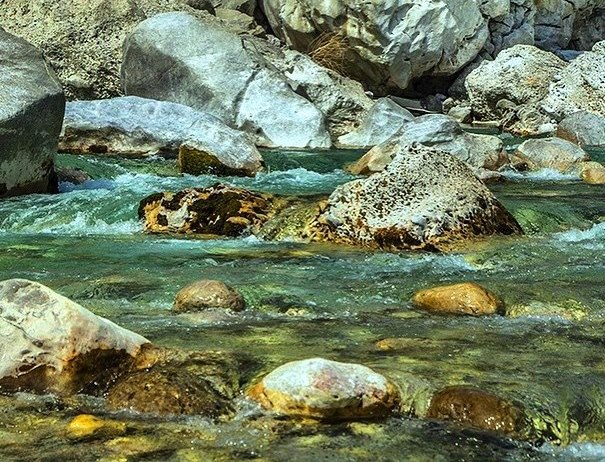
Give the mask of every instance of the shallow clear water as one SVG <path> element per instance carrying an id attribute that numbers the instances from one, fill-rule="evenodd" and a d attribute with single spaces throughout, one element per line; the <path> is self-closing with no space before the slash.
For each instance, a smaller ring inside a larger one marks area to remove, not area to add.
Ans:
<path id="1" fill-rule="evenodd" d="M 220 180 L 215 177 L 177 177 L 172 162 L 159 159 L 143 161 L 59 156 L 60 165 L 81 167 L 95 178 L 82 186 L 62 185 L 62 195 L 30 196 L 0 202 L 0 279 L 18 277 L 36 280 L 159 344 L 190 349 L 222 349 L 250 358 L 257 376 L 287 361 L 317 356 L 366 364 L 401 383 L 415 383 L 420 407 L 430 393 L 447 384 L 472 384 L 522 403 L 544 428 L 544 435 L 571 446 L 528 444 L 447 424 L 395 417 L 385 422 L 320 426 L 260 419 L 243 399 L 236 420 L 218 423 L 193 418 L 156 420 L 148 416 L 108 413 L 101 402 L 78 399 L 68 403 L 26 395 L 0 398 L 0 460 L 88 460 L 124 456 L 132 460 L 477 460 L 605 460 L 605 394 L 604 332 L 605 328 L 605 190 L 547 172 L 515 177 L 492 189 L 521 222 L 528 236 L 492 239 L 465 252 L 443 255 L 418 252 L 386 253 L 293 242 L 266 243 L 253 238 L 206 240 L 144 235 L 136 214 L 139 200 L 152 192 L 207 186 Z M 235 185 L 272 193 L 306 195 L 328 194 L 337 186 L 353 178 L 340 168 L 361 155 L 357 152 L 269 152 L 264 154 L 270 169 L 254 178 L 219 179 Z M 409 300 L 414 291 L 437 284 L 469 280 L 480 282 L 504 298 L 510 316 L 485 319 L 437 317 L 412 310 Z M 171 316 L 173 295 L 185 284 L 201 278 L 221 279 L 242 290 L 250 309 L 234 317 Z M 127 436 L 108 435 L 85 441 L 73 441 L 66 437 L 65 426 L 71 417 L 86 410 L 127 422 Z M 394 338 L 388 351 L 375 344 L 384 338 Z"/>

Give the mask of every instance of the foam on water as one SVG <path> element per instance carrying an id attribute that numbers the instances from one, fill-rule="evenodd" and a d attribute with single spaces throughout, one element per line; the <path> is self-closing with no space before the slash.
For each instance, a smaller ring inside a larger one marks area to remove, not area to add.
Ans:
<path id="1" fill-rule="evenodd" d="M 542 169 L 534 172 L 522 172 L 508 171 L 502 172 L 503 176 L 509 179 L 514 180 L 546 181 L 570 181 L 579 180 L 577 174 L 562 173 L 553 169 Z"/>
<path id="2" fill-rule="evenodd" d="M 560 233 L 554 235 L 558 241 L 574 243 L 581 242 L 603 239 L 605 239 L 605 222 L 601 222 L 603 223 L 595 224 L 592 228 L 585 230 L 581 230 L 575 229 Z"/>

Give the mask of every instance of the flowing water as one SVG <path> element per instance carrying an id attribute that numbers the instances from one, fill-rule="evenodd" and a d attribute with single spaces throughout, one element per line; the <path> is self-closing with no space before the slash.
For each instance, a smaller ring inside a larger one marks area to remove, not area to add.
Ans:
<path id="1" fill-rule="evenodd" d="M 101 400 L 83 397 L 66 400 L 22 394 L 0 397 L 0 460 L 155 460 L 372 461 L 523 460 L 605 460 L 605 190 L 548 171 L 529 175 L 511 174 L 508 182 L 492 188 L 528 233 L 524 237 L 492 239 L 467 251 L 444 255 L 419 252 L 389 253 L 298 242 L 263 242 L 251 237 L 215 240 L 145 235 L 137 218 L 138 201 L 153 192 L 211 185 L 220 178 L 177 176 L 173 161 L 90 158 L 60 155 L 58 165 L 82 168 L 95 178 L 80 186 L 62 184 L 61 195 L 21 197 L 0 202 L 0 280 L 18 277 L 39 281 L 97 313 L 162 345 L 196 350 L 219 349 L 247 357 L 255 366 L 248 374 L 258 376 L 287 361 L 317 356 L 365 364 L 412 388 L 409 411 L 421 413 L 431 393 L 449 384 L 472 384 L 523 404 L 541 433 L 531 444 L 439 422 L 404 417 L 375 422 L 323 425 L 267 420 L 242 398 L 236 418 L 218 422 L 197 418 L 165 418 L 107 411 Z M 258 191 L 295 195 L 329 194 L 337 185 L 353 179 L 340 168 L 360 156 L 360 152 L 265 152 L 269 171 L 254 178 L 223 178 L 219 180 Z M 508 316 L 479 319 L 440 317 L 412 310 L 409 299 L 416 290 L 439 284 L 469 280 L 480 282 L 504 298 Z M 170 309 L 175 293 L 187 283 L 203 278 L 220 279 L 240 289 L 250 308 L 235 317 L 172 316 Z M 125 435 L 102 434 L 88 439 L 70 439 L 65 427 L 73 416 L 88 411 L 126 424 Z M 592 154 L 603 162 L 602 152 Z"/>

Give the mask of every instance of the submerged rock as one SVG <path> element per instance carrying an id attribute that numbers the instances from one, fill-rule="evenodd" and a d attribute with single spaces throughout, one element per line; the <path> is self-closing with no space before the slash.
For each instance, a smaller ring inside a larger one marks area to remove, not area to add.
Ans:
<path id="1" fill-rule="evenodd" d="M 458 284 L 436 287 L 420 291 L 414 294 L 413 299 L 413 304 L 417 307 L 429 311 L 442 314 L 452 314 L 478 316 L 490 315 L 503 313 L 504 306 L 502 301 L 495 295 L 479 285 L 475 283 L 463 283 Z"/>
<path id="2" fill-rule="evenodd" d="M 587 52 L 572 61 L 566 68 L 561 70 L 549 88 L 548 93 L 541 103 L 542 110 L 559 120 L 581 111 L 586 111 L 605 116 L 605 81 L 602 70 L 605 66 L 605 40 L 596 44 L 591 52 Z"/>
<path id="3" fill-rule="evenodd" d="M 88 414 L 80 414 L 72 419 L 67 426 L 67 433 L 69 437 L 74 439 L 87 438 L 93 436 L 98 437 L 102 435 L 104 437 L 121 435 L 126 433 L 127 427 L 125 423 L 101 418 Z"/>
<path id="4" fill-rule="evenodd" d="M 25 41 L 0 29 L 0 198 L 22 194 L 56 192 L 57 188 L 57 180 L 53 170 L 59 132 L 63 117 L 65 101 L 63 92 L 54 73 L 47 64 L 41 52 Z"/>
<path id="5" fill-rule="evenodd" d="M 523 409 L 517 405 L 490 393 L 475 388 L 462 386 L 453 386 L 445 389 L 437 393 L 433 398 L 427 413 L 427 418 L 440 420 L 453 421 L 463 425 L 485 430 L 498 432 L 514 436 L 522 432 L 526 425 Z"/>
<path id="6" fill-rule="evenodd" d="M 383 249 L 413 249 L 444 250 L 469 239 L 496 234 L 518 234 L 522 232 L 517 222 L 464 163 L 447 153 L 418 144 L 397 146 L 393 160 L 384 171 L 363 179 L 352 181 L 337 188 L 324 206 L 323 210 L 313 224 L 311 234 L 314 240 L 330 241 Z"/>
<path id="7" fill-rule="evenodd" d="M 44 393 L 52 392 L 63 395 L 82 392 L 89 387 L 100 389 L 113 379 L 115 375 L 132 362 L 133 358 L 148 341 L 144 338 L 92 313 L 84 308 L 38 283 L 19 279 L 0 282 L 0 334 L 3 344 L 3 353 L 0 363 L 0 389 L 8 391 L 27 390 Z"/>
<path id="8" fill-rule="evenodd" d="M 273 147 L 323 148 L 332 146 L 325 124 L 324 115 L 316 106 L 295 91 L 286 77 L 263 58 L 256 45 L 210 21 L 201 22 L 186 13 L 164 13 L 156 16 L 141 23 L 125 42 L 122 75 L 124 90 L 126 94 L 177 102 L 214 115 L 230 126 L 251 133 L 258 145 Z"/>
<path id="9" fill-rule="evenodd" d="M 344 148 L 370 148 L 387 140 L 396 134 L 401 128 L 404 123 L 414 119 L 414 116 L 407 110 L 388 98 L 382 98 L 377 100 L 362 121 L 359 127 L 353 131 L 338 138 L 339 145 Z"/>
<path id="10" fill-rule="evenodd" d="M 580 146 L 605 147 L 605 116 L 585 111 L 581 111 L 568 116 L 559 123 L 556 136 L 574 143 Z"/>
<path id="11" fill-rule="evenodd" d="M 64 124 L 60 142 L 60 151 L 81 154 L 89 153 L 134 156 L 166 155 L 175 157 L 178 153 L 182 172 L 194 174 L 207 173 L 245 175 L 253 175 L 264 167 L 262 157 L 249 137 L 243 133 L 230 128 L 215 117 L 180 104 L 134 97 L 122 97 L 105 100 L 71 102 L 67 104 Z"/>
<path id="12" fill-rule="evenodd" d="M 107 405 L 113 409 L 128 409 L 145 413 L 177 415 L 181 414 L 200 415 L 215 417 L 232 411 L 231 402 L 239 388 L 239 376 L 237 363 L 231 356 L 218 352 L 190 352 L 147 346 L 139 354 L 134 365 L 128 374 L 123 375 L 109 391 L 107 397 Z"/>
<path id="13" fill-rule="evenodd" d="M 142 200 L 139 207 L 139 217 L 145 221 L 145 231 L 157 233 L 205 234 L 227 236 L 238 236 L 256 231 L 267 221 L 274 210 L 275 198 L 270 195 L 253 192 L 219 184 L 202 189 L 188 189 L 175 193 L 169 192 L 154 194 Z"/>
<path id="14" fill-rule="evenodd" d="M 332 421 L 384 417 L 388 415 L 396 408 L 399 398 L 395 387 L 383 376 L 364 366 L 337 362 L 319 358 L 290 362 L 274 370 L 248 392 L 249 396 L 263 405 L 267 409 L 290 416 Z"/>
<path id="15" fill-rule="evenodd" d="M 432 147 L 453 155 L 472 167 L 496 170 L 509 161 L 503 149 L 503 142 L 496 136 L 466 133 L 452 117 L 436 114 L 422 116 L 401 125 L 400 130 L 385 142 L 374 147 L 355 164 L 349 168 L 353 174 L 365 174 L 380 171 L 387 165 L 394 154 L 404 146 L 417 142 L 423 145 Z"/>
<path id="16" fill-rule="evenodd" d="M 211 280 L 201 280 L 188 285 L 182 289 L 177 293 L 173 307 L 173 311 L 178 313 L 203 311 L 204 310 L 216 308 L 229 310 L 237 312 L 245 309 L 245 300 L 236 290 L 221 281 Z"/>
<path id="17" fill-rule="evenodd" d="M 590 159 L 588 154 L 580 147 L 568 141 L 556 137 L 545 139 L 531 139 L 524 142 L 518 147 L 512 158 L 512 163 L 525 169 L 534 170 L 547 169 L 553 169 L 563 173 L 573 173 L 579 171 L 582 164 Z"/>

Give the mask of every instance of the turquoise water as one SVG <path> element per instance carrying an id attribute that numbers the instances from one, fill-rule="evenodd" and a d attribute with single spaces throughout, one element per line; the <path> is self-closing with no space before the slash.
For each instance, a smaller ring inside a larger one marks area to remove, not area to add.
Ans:
<path id="1" fill-rule="evenodd" d="M 527 176 L 510 175 L 510 181 L 492 189 L 523 225 L 526 237 L 497 238 L 465 252 L 443 255 L 418 252 L 387 253 L 296 242 L 264 242 L 252 237 L 210 240 L 145 235 L 136 213 L 139 200 L 152 192 L 207 186 L 219 181 L 216 177 L 177 176 L 172 162 L 159 159 L 143 161 L 59 156 L 59 165 L 84 168 L 94 179 L 80 186 L 62 184 L 62 195 L 16 198 L 0 202 L 0 279 L 19 277 L 39 281 L 96 312 L 163 345 L 191 349 L 222 349 L 247 358 L 253 366 L 248 380 L 290 360 L 317 356 L 366 364 L 401 383 L 413 382 L 418 390 L 418 408 L 435 389 L 452 384 L 472 384 L 522 403 L 544 430 L 533 444 L 517 442 L 499 436 L 413 418 L 390 418 L 386 422 L 324 426 L 266 421 L 256 415 L 242 398 L 235 420 L 215 423 L 197 419 L 165 419 L 109 413 L 101 402 L 81 400 L 67 403 L 27 395 L 3 398 L 0 414 L 0 459 L 5 460 L 99 460 L 118 460 L 123 456 L 130 460 L 402 460 L 476 460 L 602 460 L 605 456 L 605 364 L 603 360 L 605 319 L 605 189 L 546 171 Z M 256 190 L 291 195 L 327 195 L 338 185 L 353 179 L 341 167 L 361 156 L 359 152 L 264 152 L 269 169 L 255 178 L 227 178 L 220 181 Z M 509 316 L 485 319 L 438 317 L 414 311 L 408 300 L 416 290 L 440 283 L 476 280 L 504 298 Z M 249 308 L 236 316 L 175 316 L 169 311 L 175 294 L 185 284 L 201 278 L 222 279 L 241 290 Z M 126 422 L 131 445 L 111 435 L 74 443 L 65 436 L 65 426 L 73 415 L 87 411 Z M 382 339 L 397 339 L 388 351 L 376 345 Z"/>

